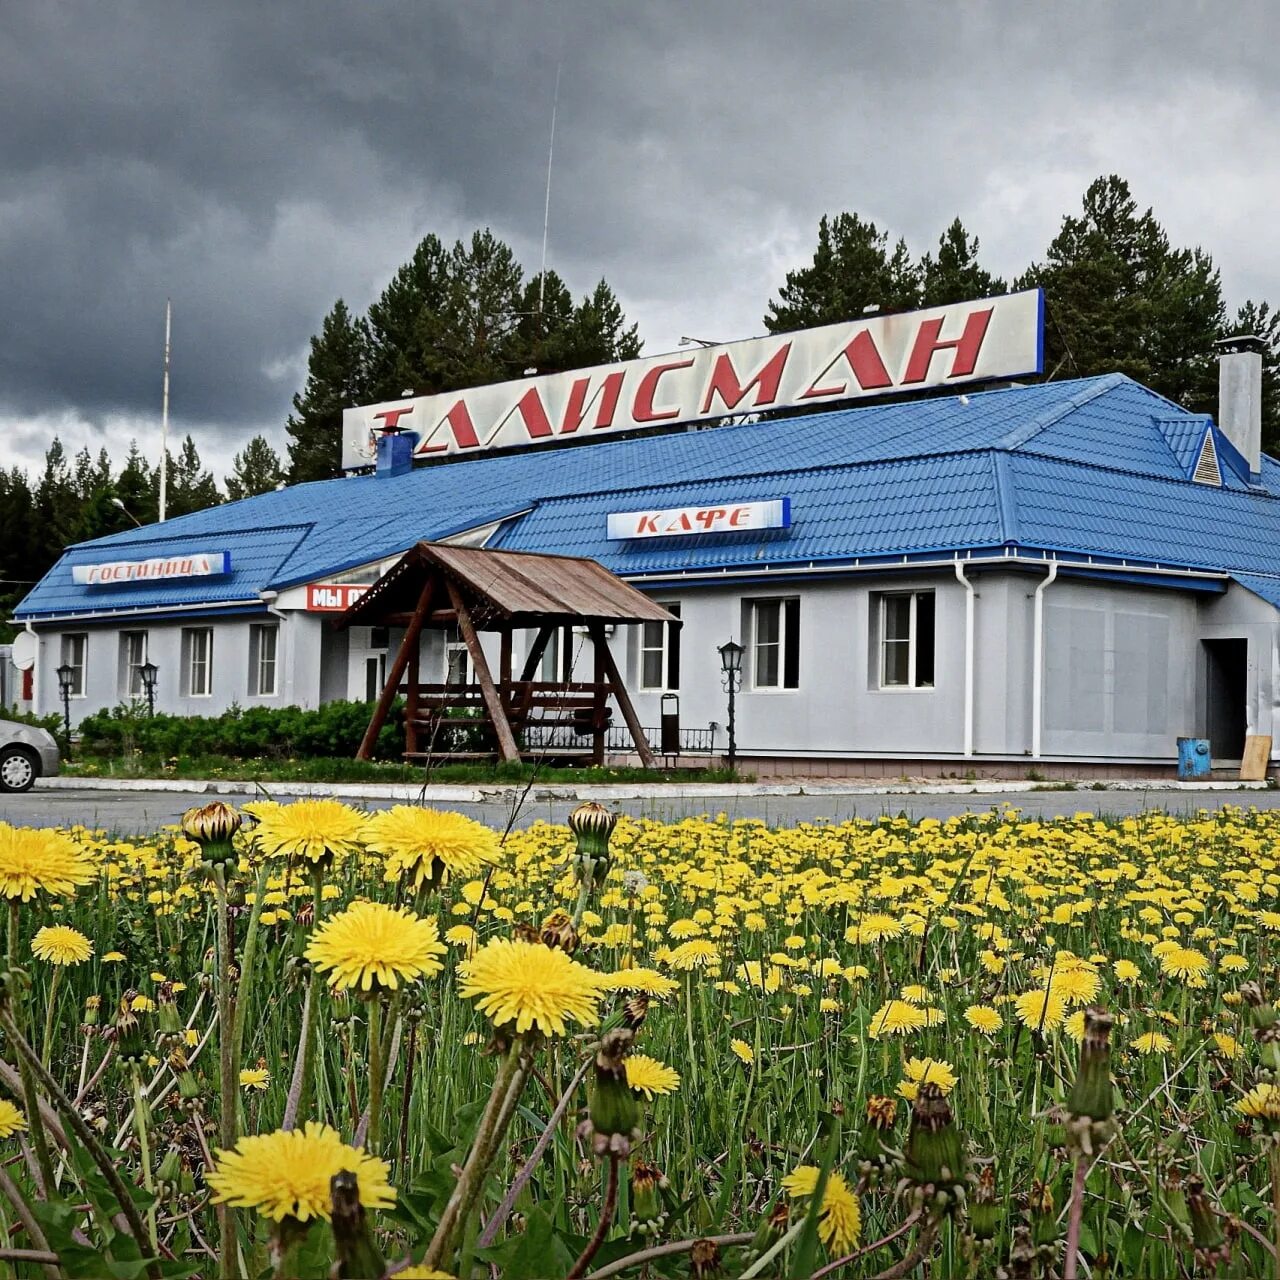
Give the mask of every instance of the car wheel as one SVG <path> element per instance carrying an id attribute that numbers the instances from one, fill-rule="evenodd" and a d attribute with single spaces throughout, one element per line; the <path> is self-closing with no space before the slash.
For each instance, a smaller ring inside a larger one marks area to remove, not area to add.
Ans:
<path id="1" fill-rule="evenodd" d="M 0 791 L 9 792 L 24 792 L 30 789 L 40 772 L 38 758 L 24 747 L 10 746 L 0 750 Z"/>

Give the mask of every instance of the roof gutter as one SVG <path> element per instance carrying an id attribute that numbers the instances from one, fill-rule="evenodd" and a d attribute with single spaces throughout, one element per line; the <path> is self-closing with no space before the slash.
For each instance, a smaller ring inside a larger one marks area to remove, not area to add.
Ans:
<path id="1" fill-rule="evenodd" d="M 80 612 L 73 611 L 64 613 L 18 615 L 29 630 L 34 624 L 54 623 L 68 621 L 80 622 L 95 620 L 151 616 L 162 614 L 185 613 L 198 611 L 211 612 L 260 606 L 262 601 L 253 597 L 242 600 L 165 605 L 131 609 L 125 608 Z"/>

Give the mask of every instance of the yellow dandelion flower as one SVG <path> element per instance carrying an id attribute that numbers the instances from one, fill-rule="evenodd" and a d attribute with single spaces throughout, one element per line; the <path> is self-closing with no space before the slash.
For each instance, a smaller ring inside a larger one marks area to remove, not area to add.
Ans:
<path id="1" fill-rule="evenodd" d="M 248 1090 L 265 1091 L 270 1083 L 271 1075 L 266 1069 L 259 1068 L 241 1069 L 239 1076 L 239 1082 L 241 1087 Z"/>
<path id="2" fill-rule="evenodd" d="M 1255 1086 L 1234 1104 L 1234 1109 L 1242 1115 L 1274 1123 L 1280 1121 L 1280 1086 L 1269 1083 L 1262 1083 Z"/>
<path id="3" fill-rule="evenodd" d="M 1225 1058 L 1233 1061 L 1242 1057 L 1244 1052 L 1237 1039 L 1230 1035 L 1222 1033 L 1215 1033 L 1213 1037 L 1218 1053 Z"/>
<path id="4" fill-rule="evenodd" d="M 1249 965 L 1247 958 L 1237 953 L 1223 955 L 1219 963 L 1220 970 L 1224 972 L 1239 972 L 1247 969 Z"/>
<path id="5" fill-rule="evenodd" d="M 334 1175 L 342 1171 L 356 1173 L 360 1204 L 367 1209 L 393 1207 L 396 1192 L 387 1180 L 388 1164 L 344 1143 L 336 1130 L 312 1120 L 303 1129 L 242 1138 L 233 1151 L 217 1151 L 215 1170 L 206 1177 L 215 1202 L 255 1210 L 262 1216 L 278 1222 L 289 1216 L 305 1223 L 314 1219 L 330 1220 L 330 1182 Z"/>
<path id="6" fill-rule="evenodd" d="M 1197 950 L 1181 947 L 1175 947 L 1164 951 L 1159 955 L 1158 961 L 1161 971 L 1167 976 L 1183 981 L 1199 977 L 1209 970 L 1210 962 L 1207 956 Z"/>
<path id="7" fill-rule="evenodd" d="M 1078 1009 L 1063 1021 L 1062 1030 L 1075 1044 L 1082 1044 L 1085 1030 L 1085 1010 Z"/>
<path id="8" fill-rule="evenodd" d="M 602 990 L 598 975 L 563 952 L 537 943 L 498 938 L 477 951 L 474 956 L 458 965 L 460 996 L 476 999 L 477 1006 L 498 1028 L 512 1027 L 517 1034 L 535 1028 L 548 1035 L 565 1035 L 567 1020 L 589 1025 L 595 1022 Z"/>
<path id="9" fill-rule="evenodd" d="M 324 922 L 309 941 L 305 954 L 319 972 L 333 971 L 328 983 L 337 990 L 358 987 L 366 992 L 378 987 L 396 991 L 402 982 L 435 975 L 444 968 L 439 958 L 447 951 L 439 940 L 435 919 L 418 917 L 406 908 L 397 909 L 381 903 L 359 901 Z"/>
<path id="10" fill-rule="evenodd" d="M 861 1230 L 861 1211 L 858 1199 L 839 1172 L 831 1169 L 825 1187 L 819 1212 L 818 1227 L 819 1236 L 830 1252 L 842 1255 L 850 1251 L 859 1241 Z M 819 1169 L 810 1165 L 801 1165 L 782 1180 L 782 1187 L 792 1199 L 808 1199 L 815 1194 L 820 1175 Z"/>
<path id="11" fill-rule="evenodd" d="M 717 965 L 720 958 L 719 949 L 715 943 L 707 939 L 690 939 L 670 951 L 667 962 L 674 970 L 687 972 L 695 969 Z"/>
<path id="12" fill-rule="evenodd" d="M 59 966 L 73 965 L 87 960 L 93 953 L 93 946 L 87 937 L 73 928 L 65 926 L 46 926 L 38 930 L 31 944 L 32 952 L 37 958 Z"/>
<path id="13" fill-rule="evenodd" d="M 1169 1037 L 1160 1032 L 1153 1031 L 1144 1034 L 1136 1038 L 1132 1043 L 1135 1051 L 1143 1055 L 1165 1055 L 1173 1049 L 1173 1042 Z"/>
<path id="14" fill-rule="evenodd" d="M 127 958 L 125 954 L 117 950 L 113 950 L 106 953 L 102 956 L 103 963 L 116 963 L 125 961 Z"/>
<path id="15" fill-rule="evenodd" d="M 0 1099 L 0 1139 L 12 1137 L 15 1133 L 27 1129 L 27 1124 L 24 1113 L 9 1100 Z"/>
<path id="16" fill-rule="evenodd" d="M 958 1080 L 951 1063 L 929 1057 L 923 1059 L 911 1057 L 904 1066 L 905 1079 L 898 1084 L 897 1091 L 902 1097 L 910 1101 L 915 1099 L 921 1085 L 927 1082 L 938 1085 L 944 1096 L 950 1094 Z"/>
<path id="17" fill-rule="evenodd" d="M 872 1017 L 867 1034 L 874 1040 L 887 1035 L 902 1035 L 926 1027 L 929 1021 L 926 1011 L 901 1000 L 889 1000 Z"/>
<path id="18" fill-rule="evenodd" d="M 651 1057 L 641 1054 L 632 1054 L 624 1059 L 628 1086 L 634 1091 L 644 1094 L 649 1101 L 655 1096 L 673 1093 L 680 1085 L 680 1076 L 674 1069 Z"/>
<path id="19" fill-rule="evenodd" d="M 1060 994 L 1050 989 L 1034 988 L 1018 995 L 1014 1001 L 1015 1011 L 1020 1021 L 1031 1030 L 1054 1031 L 1060 1026 L 1066 1015 L 1066 1002 Z"/>
<path id="20" fill-rule="evenodd" d="M 361 848 L 366 816 L 350 806 L 332 799 L 302 799 L 286 805 L 273 802 L 260 802 L 244 806 L 259 821 L 251 836 L 254 842 L 265 855 L 317 863 L 356 852 Z"/>
<path id="21" fill-rule="evenodd" d="M 40 891 L 54 897 L 73 895 L 77 887 L 93 880 L 94 866 L 89 854 L 62 832 L 51 829 L 19 828 L 0 822 L 0 897 L 27 902 Z"/>
<path id="22" fill-rule="evenodd" d="M 903 933 L 903 924 L 900 918 L 882 913 L 877 913 L 866 916 L 856 924 L 846 929 L 845 940 L 853 944 L 860 945 L 898 937 Z"/>
<path id="23" fill-rule="evenodd" d="M 751 1045 L 740 1039 L 732 1039 L 730 1043 L 730 1048 L 739 1061 L 749 1067 L 753 1065 L 755 1058 L 755 1054 Z"/>
<path id="24" fill-rule="evenodd" d="M 407 805 L 397 805 L 373 814 L 366 822 L 365 838 L 370 849 L 380 853 L 385 862 L 385 878 L 388 882 L 403 879 L 416 888 L 439 882 L 442 877 L 473 876 L 499 861 L 501 851 L 497 834 L 481 823 L 457 813 Z"/>
<path id="25" fill-rule="evenodd" d="M 964 1011 L 964 1017 L 971 1027 L 980 1032 L 987 1035 L 993 1035 L 1004 1027 L 1003 1018 L 997 1010 L 985 1005 L 971 1005 Z"/>
<path id="26" fill-rule="evenodd" d="M 597 975 L 600 985 L 603 990 L 620 990 L 638 992 L 655 997 L 662 998 L 672 995 L 680 989 L 680 983 L 654 969 L 640 966 Z"/>
<path id="27" fill-rule="evenodd" d="M 1134 962 L 1127 959 L 1117 959 L 1113 965 L 1113 970 L 1118 981 L 1125 984 L 1136 982 L 1141 977 L 1141 968 Z"/>

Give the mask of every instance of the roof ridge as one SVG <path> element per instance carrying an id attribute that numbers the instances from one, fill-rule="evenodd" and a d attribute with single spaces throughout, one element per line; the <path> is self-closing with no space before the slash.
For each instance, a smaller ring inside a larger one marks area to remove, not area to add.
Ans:
<path id="1" fill-rule="evenodd" d="M 1015 489 L 1008 474 L 1008 453 L 997 449 L 989 450 L 992 461 L 993 477 L 1002 534 L 1006 543 L 1019 543 L 1019 524 Z"/>
<path id="2" fill-rule="evenodd" d="M 1007 433 L 993 444 L 994 448 L 1009 451 L 1017 449 L 1035 436 L 1085 405 L 1130 380 L 1124 374 L 1114 373 L 1101 376 L 1076 394 L 1036 415 L 1029 421 Z"/>

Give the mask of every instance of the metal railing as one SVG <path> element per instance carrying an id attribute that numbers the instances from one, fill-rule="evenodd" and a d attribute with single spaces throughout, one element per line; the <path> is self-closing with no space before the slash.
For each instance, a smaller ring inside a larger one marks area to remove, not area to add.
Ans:
<path id="1" fill-rule="evenodd" d="M 535 750 L 580 749 L 591 742 L 591 735 L 581 736 L 570 726 L 540 726 L 535 723 L 525 727 L 522 736 L 527 747 Z M 709 726 L 697 728 L 681 728 L 679 740 L 681 753 L 710 754 L 714 747 L 714 731 Z M 635 748 L 626 725 L 613 724 L 605 731 L 605 750 L 612 752 L 629 752 Z M 655 727 L 644 727 L 644 734 L 654 751 L 658 753 L 660 745 L 660 731 Z"/>

